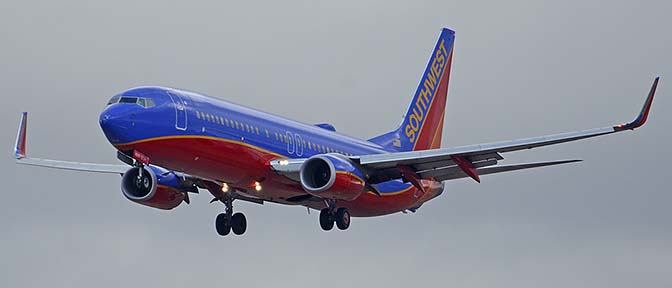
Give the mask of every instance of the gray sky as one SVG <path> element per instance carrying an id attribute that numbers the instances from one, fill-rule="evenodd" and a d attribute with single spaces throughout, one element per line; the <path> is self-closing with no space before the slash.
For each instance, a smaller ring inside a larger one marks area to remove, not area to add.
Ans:
<path id="1" fill-rule="evenodd" d="M 311 286 L 423 287 L 430 284 L 450 287 L 672 287 L 672 195 L 669 188 L 670 145 L 672 62 L 672 39 L 669 1 L 445 1 L 440 2 L 357 1 L 277 1 L 267 4 L 239 1 L 218 4 L 198 1 L 42 1 L 3 1 L 0 5 L 0 111 L 0 135 L 8 156 L 0 164 L 4 192 L 0 206 L 0 287 L 112 287 L 257 286 L 284 287 Z M 395 128 L 410 100 L 430 52 L 443 25 L 457 31 L 443 142 L 443 147 L 518 138 L 604 126 L 631 120 L 637 113 L 654 76 L 663 76 L 648 125 L 636 132 L 505 155 L 505 163 L 576 158 L 587 160 L 579 164 L 484 177 L 482 185 L 466 179 L 447 183 L 447 193 L 422 207 L 417 214 L 354 219 L 348 232 L 322 232 L 316 214 L 297 207 L 235 203 L 247 215 L 249 226 L 245 237 L 217 237 L 213 222 L 223 205 L 209 203 L 209 195 L 193 196 L 193 202 L 166 213 L 129 202 L 120 194 L 119 177 L 15 166 L 10 156 L 20 111 L 29 110 L 28 151 L 29 155 L 116 164 L 114 149 L 107 143 L 96 121 L 109 96 L 134 86 L 156 84 L 190 89 L 307 122 L 331 122 L 341 131 L 364 139 Z"/>

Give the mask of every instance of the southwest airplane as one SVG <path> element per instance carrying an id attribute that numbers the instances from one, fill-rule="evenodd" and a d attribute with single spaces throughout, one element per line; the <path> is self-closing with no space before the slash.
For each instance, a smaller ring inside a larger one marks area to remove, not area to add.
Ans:
<path id="1" fill-rule="evenodd" d="M 165 87 L 141 87 L 128 90 L 112 97 L 100 115 L 99 123 L 108 141 L 118 150 L 116 157 L 127 165 L 97 164 L 29 158 L 26 153 L 26 131 L 27 113 L 23 113 L 18 132 L 14 155 L 18 164 L 92 172 L 121 174 L 121 190 L 126 198 L 139 204 L 161 209 L 172 209 L 184 202 L 189 203 L 189 192 L 198 193 L 200 188 L 206 190 L 225 206 L 224 212 L 216 217 L 215 228 L 219 235 L 244 234 L 247 226 L 245 214 L 233 212 L 233 201 L 240 200 L 262 204 L 266 202 L 303 206 L 320 211 L 319 222 L 322 230 L 331 230 L 335 224 L 342 231 L 349 227 L 351 217 L 369 217 L 409 211 L 414 212 L 426 202 L 442 194 L 445 190 L 443 181 L 469 177 L 479 183 L 482 175 L 576 162 L 581 160 L 568 160 L 500 166 L 503 153 L 562 143 L 634 129 L 646 123 L 659 78 L 655 79 L 639 116 L 632 122 L 609 127 L 516 140 L 441 149 L 441 142 L 455 32 L 444 28 L 431 55 L 418 87 L 401 124 L 395 130 L 365 141 L 338 133 L 331 124 L 309 125 L 197 93 Z"/>

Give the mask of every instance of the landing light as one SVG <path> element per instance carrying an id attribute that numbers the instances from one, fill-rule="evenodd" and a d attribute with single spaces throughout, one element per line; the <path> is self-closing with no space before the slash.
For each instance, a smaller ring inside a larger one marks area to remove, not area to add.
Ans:
<path id="1" fill-rule="evenodd" d="M 280 165 L 285 166 L 289 164 L 289 161 L 287 160 L 280 160 L 279 163 Z"/>
<path id="2" fill-rule="evenodd" d="M 256 182 L 254 183 L 255 189 L 258 193 L 259 192 L 262 190 L 262 187 L 260 183 L 258 182 Z"/>
<path id="3" fill-rule="evenodd" d="M 227 191 L 228 193 L 229 188 L 228 184 L 224 183 L 222 183 L 222 189 L 221 187 L 222 192 L 226 193 Z"/>

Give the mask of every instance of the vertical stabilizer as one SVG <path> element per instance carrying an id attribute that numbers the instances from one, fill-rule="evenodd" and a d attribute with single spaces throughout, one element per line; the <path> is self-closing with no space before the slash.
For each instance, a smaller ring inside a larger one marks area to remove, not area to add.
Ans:
<path id="1" fill-rule="evenodd" d="M 391 151 L 402 151 L 423 150 L 440 148 L 442 135 L 444 117 L 446 104 L 455 32 L 449 29 L 444 28 L 432 53 L 414 96 L 405 115 L 401 126 L 394 131 L 376 137 L 369 140 L 382 146 Z"/>

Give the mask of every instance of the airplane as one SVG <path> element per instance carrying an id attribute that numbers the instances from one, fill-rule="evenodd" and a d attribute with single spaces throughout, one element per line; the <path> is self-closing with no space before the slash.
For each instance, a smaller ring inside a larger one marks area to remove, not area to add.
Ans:
<path id="1" fill-rule="evenodd" d="M 508 165 L 497 165 L 503 158 L 502 154 L 626 131 L 641 127 L 647 120 L 659 79 L 655 78 L 641 112 L 633 122 L 607 127 L 524 139 L 446 148 L 441 148 L 443 126 L 455 36 L 454 31 L 444 27 L 430 56 L 428 63 L 402 122 L 396 129 L 367 140 L 357 139 L 340 133 L 329 123 L 306 124 L 202 94 L 173 88 L 151 86 L 135 88 L 113 95 L 100 115 L 99 123 L 108 141 L 117 151 L 117 157 L 124 165 L 85 163 L 27 157 L 26 150 L 27 111 L 22 113 L 14 153 L 17 164 L 121 175 L 121 192 L 129 201 L 154 208 L 170 210 L 184 202 L 190 204 L 189 193 L 198 193 L 200 189 L 206 190 L 214 197 L 211 202 L 222 202 L 225 210 L 215 218 L 215 229 L 220 236 L 245 234 L 247 228 L 246 216 L 240 212 L 234 213 L 233 204 L 236 200 L 262 204 L 266 202 L 305 207 L 319 211 L 319 223 L 322 230 L 348 229 L 352 217 L 370 217 L 402 212 L 415 212 L 425 203 L 441 195 L 445 189 L 445 181 L 468 177 L 480 183 L 481 176 L 505 172 L 578 162 L 582 160 L 566 160 Z"/>

